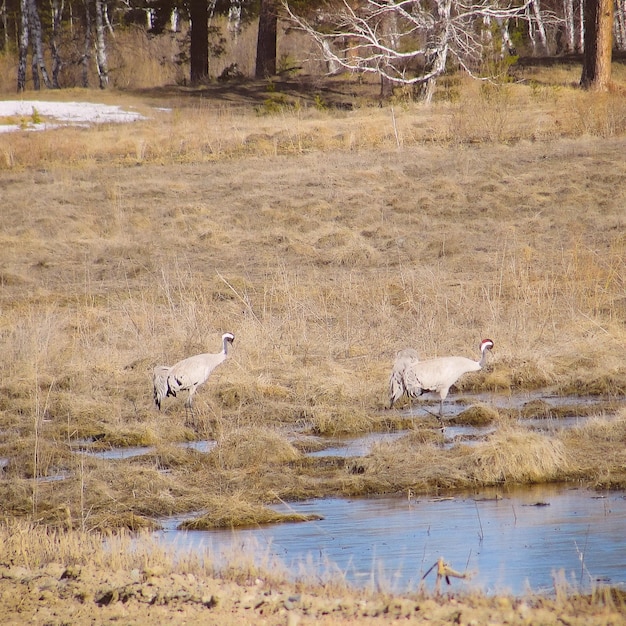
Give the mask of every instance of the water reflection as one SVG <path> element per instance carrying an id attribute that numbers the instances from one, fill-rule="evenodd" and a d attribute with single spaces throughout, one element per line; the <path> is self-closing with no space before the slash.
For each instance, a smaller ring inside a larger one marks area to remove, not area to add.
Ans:
<path id="1" fill-rule="evenodd" d="M 529 590 L 540 591 L 553 590 L 553 575 L 562 570 L 568 582 L 578 588 L 587 589 L 599 581 L 613 586 L 626 583 L 626 541 L 623 530 L 626 523 L 626 500 L 622 493 L 606 493 L 601 497 L 589 490 L 550 486 L 505 491 L 490 490 L 478 495 L 435 500 L 382 497 L 363 499 L 323 499 L 285 505 L 276 508 L 323 515 L 321 521 L 228 531 L 194 532 L 175 531 L 178 519 L 172 519 L 157 536 L 164 543 L 177 545 L 179 549 L 209 548 L 214 555 L 224 555 L 240 548 L 259 559 L 278 558 L 295 577 L 305 572 L 323 578 L 331 573 L 338 573 L 357 586 L 381 585 L 392 591 L 415 589 L 424 573 L 441 555 L 454 569 L 475 571 L 470 582 L 452 579 L 453 588 L 478 588 L 487 593 L 508 592 L 519 595 Z"/>

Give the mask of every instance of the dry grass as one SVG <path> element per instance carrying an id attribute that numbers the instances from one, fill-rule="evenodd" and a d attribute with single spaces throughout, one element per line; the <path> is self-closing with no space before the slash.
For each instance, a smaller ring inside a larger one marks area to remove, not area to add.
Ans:
<path id="1" fill-rule="evenodd" d="M 621 398 L 626 392 L 623 346 L 626 339 L 624 203 L 624 67 L 615 64 L 616 91 L 601 97 L 573 89 L 577 68 L 520 68 L 516 83 L 484 87 L 459 79 L 443 85 L 437 102 L 427 109 L 399 96 L 390 107 L 371 106 L 376 85 L 343 77 L 323 82 L 302 76 L 286 81 L 207 86 L 196 90 L 171 87 L 139 92 L 80 93 L 81 97 L 136 107 L 149 118 L 135 124 L 0 135 L 0 181 L 3 227 L 0 237 L 0 342 L 4 359 L 0 395 L 0 455 L 7 460 L 2 483 L 6 511 L 47 523 L 80 528 L 137 527 L 165 514 L 203 510 L 211 497 L 247 495 L 252 505 L 324 494 L 354 494 L 404 490 L 439 491 L 483 484 L 585 478 L 596 484 L 622 484 L 621 453 L 603 458 L 604 438 L 591 436 L 576 450 L 577 441 L 513 431 L 492 407 L 473 407 L 461 419 L 496 424 L 499 431 L 483 445 L 442 450 L 429 422 L 417 423 L 407 439 L 377 447 L 368 458 L 355 462 L 307 459 L 293 444 L 293 434 L 333 436 L 407 427 L 396 412 L 385 412 L 387 376 L 396 350 L 415 346 L 423 357 L 457 353 L 476 357 L 480 337 L 491 336 L 496 344 L 486 372 L 460 380 L 458 390 L 492 390 L 503 394 L 537 388 Z M 160 414 L 152 407 L 150 369 L 196 352 L 217 350 L 222 331 L 236 333 L 234 354 L 197 394 L 194 424 L 187 424 L 181 398 L 167 400 Z M 78 444 L 102 450 L 112 446 L 149 445 L 156 451 L 129 461 L 104 461 L 75 454 Z M 220 445 L 208 456 L 173 445 L 195 439 L 217 439 Z M 45 95 L 76 100 L 79 91 Z M 59 474 L 68 478 L 51 484 L 37 480 Z M 332 108 L 337 102 L 350 102 L 352 110 Z"/>
<path id="2" fill-rule="evenodd" d="M 526 483 L 548 482 L 556 480 L 568 474 L 569 468 L 565 445 L 560 441 L 537 433 L 529 433 L 527 429 L 518 429 L 501 426 L 484 444 L 478 446 L 469 459 L 472 477 L 479 484 Z"/>
<path id="3" fill-rule="evenodd" d="M 240 494 L 229 498 L 217 497 L 207 503 L 209 510 L 208 512 L 194 519 L 181 523 L 180 528 L 184 530 L 206 530 L 218 528 L 230 528 L 290 522 L 301 522 L 322 519 L 317 515 L 308 515 L 296 513 L 281 513 L 265 506 L 252 504 Z"/>

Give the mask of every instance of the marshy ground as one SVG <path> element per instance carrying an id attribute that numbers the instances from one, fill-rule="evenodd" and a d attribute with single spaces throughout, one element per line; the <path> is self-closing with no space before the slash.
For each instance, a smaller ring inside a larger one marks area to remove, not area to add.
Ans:
<path id="1" fill-rule="evenodd" d="M 622 68 L 616 64 L 616 93 L 585 94 L 572 87 L 578 68 L 524 68 L 521 83 L 481 87 L 461 80 L 442 86 L 442 99 L 427 109 L 400 98 L 390 106 L 372 106 L 350 81 L 303 92 L 277 87 L 236 103 L 183 89 L 140 94 L 106 94 L 107 101 L 136 106 L 148 119 L 131 124 L 0 135 L 0 285 L 0 341 L 4 361 L 0 398 L 1 493 L 5 520 L 20 520 L 22 541 L 40 526 L 63 533 L 153 528 L 158 517 L 202 510 L 205 528 L 268 521 L 269 503 L 321 496 L 387 493 L 438 493 L 497 484 L 576 480 L 592 487 L 623 488 L 626 483 L 626 361 L 626 212 L 626 106 L 619 87 Z M 574 397 L 596 395 L 604 402 L 585 425 L 557 433 L 528 432 L 516 422 L 553 412 L 540 403 L 512 413 L 484 403 L 468 409 L 465 419 L 497 426 L 482 443 L 442 448 L 435 419 L 386 410 L 388 375 L 396 350 L 411 345 L 424 357 L 455 354 L 478 358 L 477 344 L 486 335 L 496 341 L 486 371 L 466 376 L 450 396 L 451 402 L 472 390 L 506 395 L 535 390 Z M 186 421 L 182 399 L 168 400 L 160 414 L 152 404 L 151 369 L 199 352 L 217 352 L 223 331 L 236 334 L 233 355 L 197 393 L 195 419 Z M 307 456 L 306 438 L 408 429 L 408 435 L 378 446 L 358 461 Z M 146 445 L 153 452 L 123 461 L 78 454 L 77 448 L 102 449 Z M 60 560 L 47 555 L 25 559 L 22 547 L 11 562 L 32 572 L 6 579 L 21 585 L 38 568 Z M 207 438 L 218 442 L 208 454 L 176 445 Z M 616 623 L 615 603 L 604 600 L 592 610 L 614 611 L 604 622 Z M 75 596 L 59 583 L 50 587 L 51 598 Z M 77 550 L 63 565 L 84 560 Z M 76 607 L 76 624 L 88 618 Z"/>

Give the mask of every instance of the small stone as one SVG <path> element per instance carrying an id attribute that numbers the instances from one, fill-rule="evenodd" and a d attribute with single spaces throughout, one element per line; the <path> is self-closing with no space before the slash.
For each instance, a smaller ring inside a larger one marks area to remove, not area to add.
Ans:
<path id="1" fill-rule="evenodd" d="M 207 608 L 213 608 L 217 606 L 219 602 L 219 601 L 218 597 L 214 595 L 210 595 L 210 596 L 207 595 L 202 597 L 202 604 Z"/>

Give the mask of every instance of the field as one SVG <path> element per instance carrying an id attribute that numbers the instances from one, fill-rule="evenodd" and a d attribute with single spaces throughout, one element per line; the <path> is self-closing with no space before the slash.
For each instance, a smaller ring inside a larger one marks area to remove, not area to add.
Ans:
<path id="1" fill-rule="evenodd" d="M 626 72 L 615 63 L 615 91 L 601 95 L 576 90 L 578 66 L 522 67 L 513 83 L 498 86 L 449 79 L 430 108 L 401 96 L 381 108 L 372 96 L 377 86 L 346 78 L 327 80 L 297 77 L 283 82 L 103 93 L 72 91 L 51 94 L 56 99 L 101 101 L 138 109 L 147 119 L 131 124 L 0 134 L 0 340 L 3 372 L 0 387 L 0 457 L 2 461 L 2 600 L 9 623 L 90 623 L 95 609 L 100 623 L 109 620 L 214 623 L 375 623 L 428 613 L 434 623 L 624 623 L 623 600 L 615 590 L 600 590 L 591 597 L 557 595 L 555 599 L 434 598 L 418 593 L 401 599 L 303 582 L 299 587 L 253 569 L 241 556 L 229 574 L 171 560 L 167 555 L 107 557 L 98 538 L 153 528 L 159 516 L 204 510 L 198 524 L 207 528 L 269 521 L 272 503 L 316 496 L 385 493 L 441 493 L 487 485 L 572 480 L 603 489 L 626 486 L 626 362 L 626 160 Z M 498 423 L 497 432 L 481 445 L 441 450 L 436 419 L 407 420 L 398 410 L 386 410 L 388 373 L 397 350 L 411 345 L 424 357 L 454 354 L 478 358 L 478 342 L 486 336 L 496 343 L 485 371 L 465 377 L 450 396 L 483 389 L 509 395 L 536 388 L 568 396 L 598 395 L 605 403 L 586 425 L 555 436 L 531 434 L 515 425 L 516 415 L 482 404 L 467 411 L 464 418 Z M 184 398 L 167 399 L 161 413 L 152 405 L 152 368 L 201 352 L 218 352 L 223 331 L 236 335 L 232 355 L 197 392 L 194 415 L 185 415 Z M 324 437 L 408 428 L 409 435 L 356 461 L 316 459 L 304 455 Z M 103 460 L 76 451 L 150 445 L 154 452 L 124 461 Z M 176 444 L 207 439 L 219 441 L 207 455 Z M 103 588 L 116 591 L 110 600 L 96 603 Z"/>

